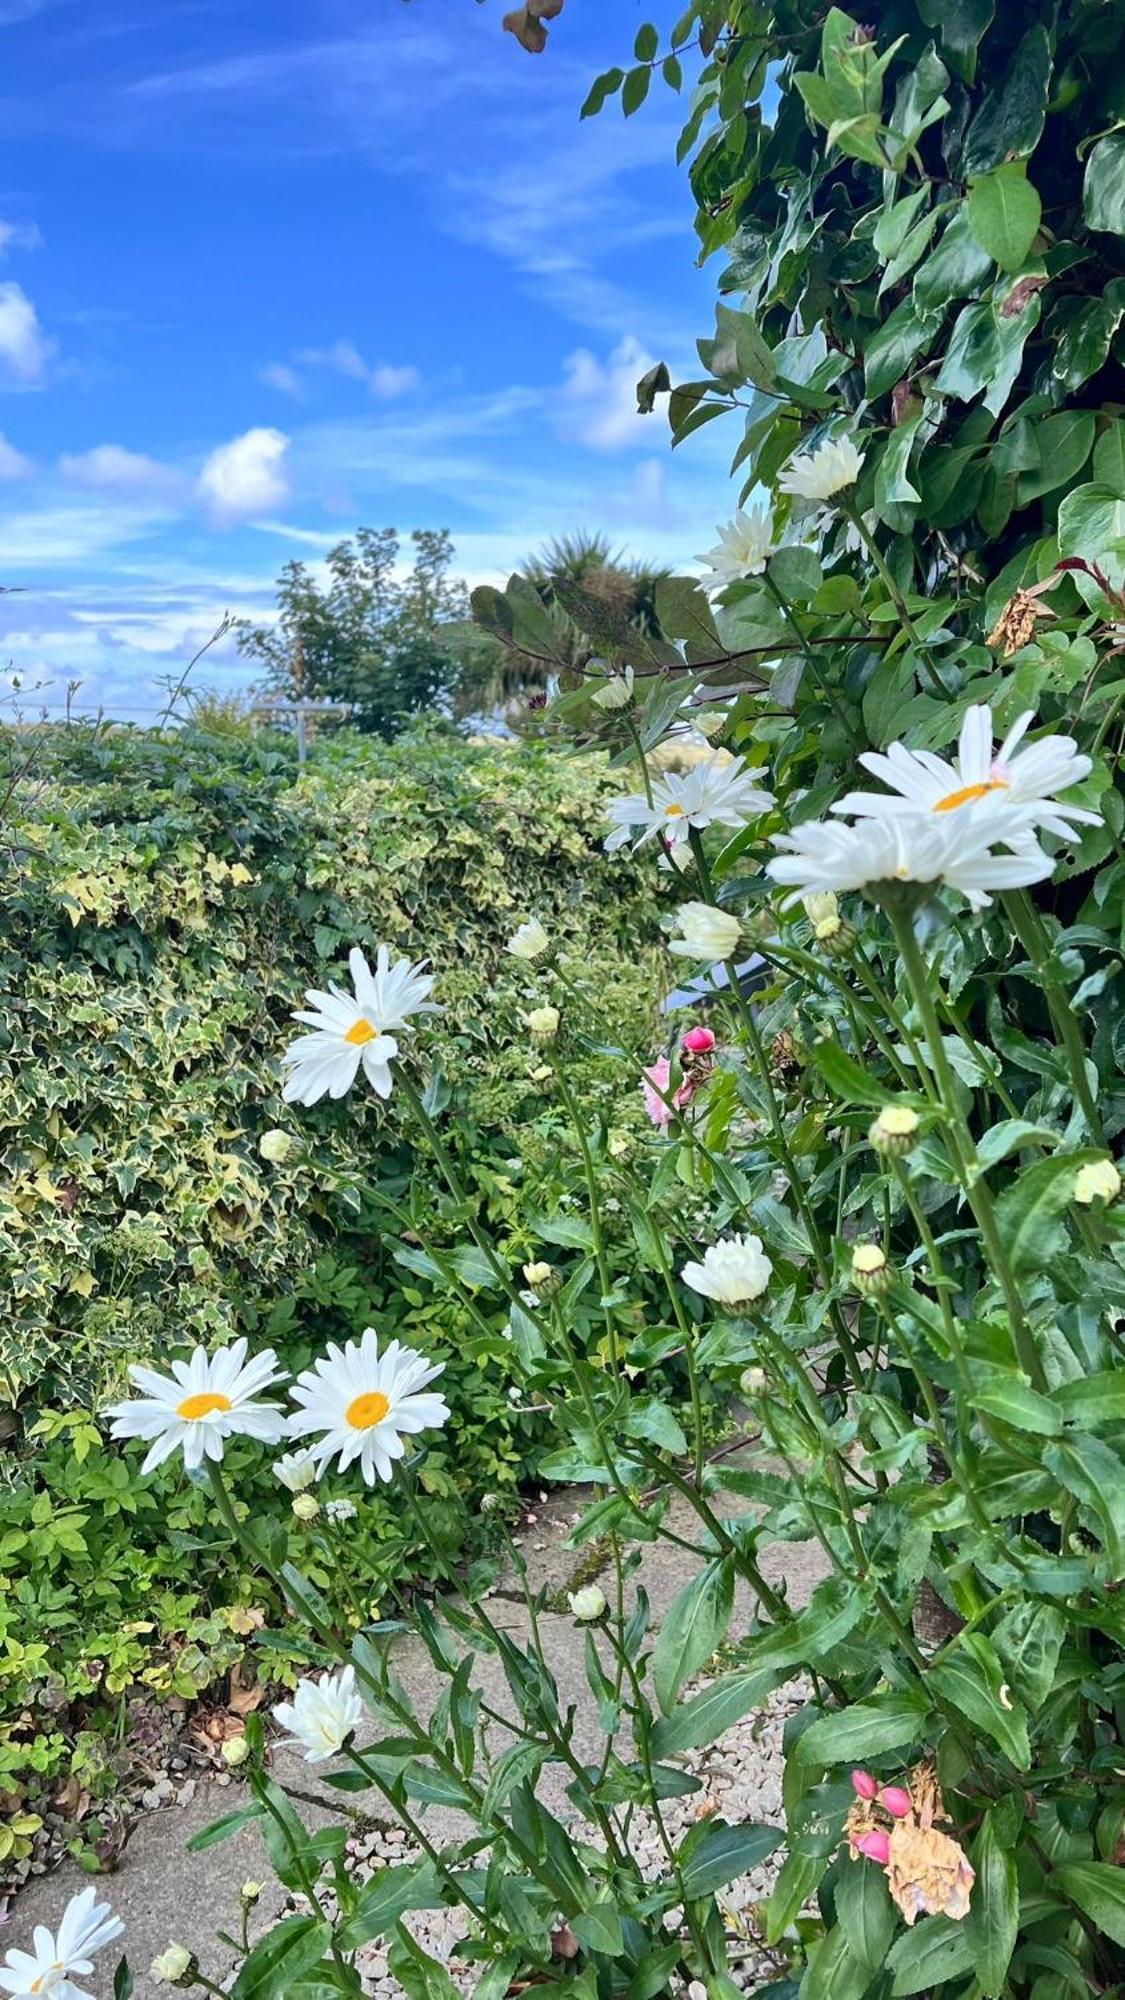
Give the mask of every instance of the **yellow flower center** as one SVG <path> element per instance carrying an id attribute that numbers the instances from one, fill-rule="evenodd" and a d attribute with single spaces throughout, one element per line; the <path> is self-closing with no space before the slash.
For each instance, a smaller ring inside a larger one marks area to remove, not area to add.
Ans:
<path id="1" fill-rule="evenodd" d="M 345 1413 L 347 1423 L 353 1428 L 368 1429 L 380 1423 L 387 1416 L 390 1406 L 389 1399 L 380 1391 L 371 1391 L 362 1394 L 352 1400 Z"/>
<path id="2" fill-rule="evenodd" d="M 46 1990 L 49 1982 L 53 1984 L 55 1974 L 60 1973 L 64 1970 L 62 1961 L 55 1961 L 48 1971 L 39 1976 L 31 1985 L 29 1991 L 33 1994 L 37 1994 Z"/>
<path id="3" fill-rule="evenodd" d="M 190 1421 L 199 1420 L 213 1413 L 230 1411 L 233 1406 L 231 1401 L 225 1394 L 215 1391 L 205 1391 L 188 1396 L 177 1407 L 177 1415 L 181 1418 Z"/>
<path id="4" fill-rule="evenodd" d="M 684 810 L 683 806 L 678 803 L 671 803 L 665 807 L 665 816 L 671 818 L 683 816 Z"/>
<path id="5" fill-rule="evenodd" d="M 946 812 L 956 810 L 962 806 L 973 802 L 994 791 L 1008 788 L 1008 780 L 995 778 L 962 788 L 947 795 L 933 806 L 933 812 Z"/>
<path id="6" fill-rule="evenodd" d="M 377 1038 L 379 1031 L 366 1018 L 360 1017 L 346 1032 L 344 1039 L 350 1044 L 357 1046 L 364 1046 Z"/>

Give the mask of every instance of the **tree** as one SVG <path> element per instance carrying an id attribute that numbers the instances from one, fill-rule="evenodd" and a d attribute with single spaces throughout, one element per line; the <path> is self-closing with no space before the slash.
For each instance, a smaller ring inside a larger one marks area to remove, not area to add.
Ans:
<path id="1" fill-rule="evenodd" d="M 278 618 L 271 626 L 245 627 L 239 638 L 240 651 L 265 663 L 268 688 L 291 698 L 327 699 L 346 704 L 358 729 L 390 739 L 421 711 L 449 708 L 479 667 L 485 646 L 468 624 L 468 600 L 464 582 L 449 574 L 455 550 L 447 530 L 415 530 L 411 536 L 415 561 L 408 575 L 399 574 L 400 539 L 395 529 L 360 528 L 353 540 L 343 540 L 327 553 L 328 585 L 324 589 L 302 561 L 285 564 L 277 583 Z"/>
<path id="2" fill-rule="evenodd" d="M 508 642 L 499 650 L 496 671 L 486 694 L 494 706 L 517 703 L 530 691 L 543 690 L 555 674 L 582 667 L 590 656 L 651 636 L 659 629 L 655 605 L 657 587 L 667 572 L 613 551 L 608 538 L 598 532 L 556 536 L 522 562 L 516 574 L 531 585 L 550 622 L 552 641 L 548 654 Z"/>

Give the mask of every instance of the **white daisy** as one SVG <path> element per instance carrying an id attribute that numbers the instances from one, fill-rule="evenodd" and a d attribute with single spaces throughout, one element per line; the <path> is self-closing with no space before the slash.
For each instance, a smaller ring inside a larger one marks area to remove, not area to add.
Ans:
<path id="1" fill-rule="evenodd" d="M 309 1009 L 296 1011 L 292 1017 L 314 1031 L 297 1037 L 284 1052 L 283 1061 L 292 1071 L 283 1089 L 283 1099 L 312 1106 L 325 1094 L 336 1100 L 345 1095 L 355 1081 L 360 1065 L 374 1092 L 385 1100 L 391 1093 L 390 1061 L 399 1051 L 391 1030 L 408 1028 L 410 1015 L 439 1011 L 429 997 L 434 979 L 424 972 L 425 960 L 415 964 L 404 958 L 391 963 L 387 945 L 379 945 L 374 973 L 358 947 L 349 953 L 349 966 L 355 990 L 352 996 L 333 984 L 326 991 L 308 990 Z"/>
<path id="2" fill-rule="evenodd" d="M 611 673 L 590 697 L 594 705 L 606 712 L 622 709 L 630 705 L 634 696 L 635 671 L 632 665 L 626 665 L 622 673 Z"/>
<path id="3" fill-rule="evenodd" d="M 444 1364 L 432 1365 L 419 1353 L 392 1340 L 380 1356 L 377 1331 L 366 1329 L 359 1344 L 349 1341 L 343 1350 L 333 1343 L 312 1368 L 301 1373 L 292 1386 L 292 1396 L 302 1407 L 285 1421 L 290 1436 L 319 1438 L 307 1448 L 321 1469 L 336 1456 L 342 1471 L 358 1459 L 366 1483 L 373 1486 L 377 1477 L 390 1480 L 394 1462 L 405 1455 L 404 1437 L 444 1424 L 451 1412 L 440 1395 L 420 1393 L 443 1372 Z"/>
<path id="4" fill-rule="evenodd" d="M 991 844 L 1005 839 L 1002 811 L 982 804 L 977 813 L 928 816 L 915 811 L 909 817 L 862 820 L 853 826 L 837 822 L 810 822 L 775 838 L 774 845 L 783 851 L 765 864 L 775 880 L 792 888 L 783 906 L 790 907 L 811 891 L 853 891 L 891 882 L 945 883 L 961 892 L 975 911 L 988 906 L 994 891 L 1033 884 L 1051 875 L 1054 864 L 1029 833 L 1019 853 L 991 853 Z"/>
<path id="5" fill-rule="evenodd" d="M 0 1974 L 0 1991 L 19 2000 L 94 2000 L 88 1992 L 74 1982 L 73 1975 L 89 1975 L 93 1969 L 93 1955 L 121 1935 L 124 1925 L 107 1903 L 98 1903 L 92 1886 L 71 1897 L 56 1934 L 39 1924 L 33 1931 L 33 1951 L 12 1950 L 7 1953 Z"/>
<path id="6" fill-rule="evenodd" d="M 795 456 L 781 473 L 778 482 L 779 490 L 811 502 L 827 502 L 838 492 L 853 485 L 859 477 L 863 464 L 863 456 L 849 438 L 829 439 L 811 453 Z"/>
<path id="7" fill-rule="evenodd" d="M 670 848 L 687 841 L 691 827 L 702 830 L 714 823 L 737 828 L 773 807 L 772 795 L 760 788 L 739 757 L 724 761 L 717 752 L 685 774 L 671 774 L 653 781 L 651 803 L 644 794 L 633 794 L 611 801 L 608 810 L 615 827 L 604 842 L 607 852 L 623 847 L 638 828 L 637 846 L 661 832 Z"/>
<path id="8" fill-rule="evenodd" d="M 306 1677 L 298 1681 L 293 1700 L 277 1704 L 272 1711 L 275 1720 L 290 1732 L 283 1747 L 303 1750 L 305 1761 L 313 1764 L 325 1761 L 339 1752 L 347 1738 L 362 1727 L 365 1716 L 364 1706 L 356 1687 L 354 1667 L 347 1665 L 336 1675 L 325 1675 L 318 1682 Z"/>
<path id="9" fill-rule="evenodd" d="M 893 789 L 890 793 L 851 792 L 831 810 L 875 819 L 923 813 L 958 816 L 977 812 L 984 800 L 1005 808 L 998 838 L 1010 845 L 1042 828 L 1064 837 L 1072 836 L 1076 824 L 1099 824 L 1097 812 L 1059 802 L 1055 796 L 1088 776 L 1092 762 L 1067 735 L 1050 735 L 1020 749 L 1034 715 L 1030 710 L 1020 716 L 994 755 L 992 713 L 988 707 L 970 707 L 964 716 L 956 762 L 894 742 L 885 753 L 866 752 L 858 759 L 870 773 Z"/>
<path id="10" fill-rule="evenodd" d="M 541 956 L 550 949 L 550 937 L 538 917 L 532 917 L 521 923 L 506 945 L 507 952 L 517 958 L 530 961 Z"/>
<path id="11" fill-rule="evenodd" d="M 770 511 L 766 505 L 758 504 L 748 510 L 739 509 L 730 523 L 717 528 L 719 543 L 709 551 L 698 555 L 696 560 L 709 566 L 714 574 L 707 581 L 710 589 L 720 589 L 744 577 L 760 575 L 776 548 Z"/>
<path id="12" fill-rule="evenodd" d="M 695 1291 L 718 1302 L 733 1305 L 754 1300 L 766 1290 L 773 1267 L 758 1235 L 748 1234 L 717 1242 L 706 1250 L 701 1261 L 686 1263 L 680 1277 Z"/>
<path id="13" fill-rule="evenodd" d="M 307 1451 L 285 1453 L 275 1461 L 272 1469 L 276 1478 L 294 1495 L 305 1492 L 317 1479 L 317 1469 L 311 1456 Z"/>
<path id="14" fill-rule="evenodd" d="M 117 1439 L 141 1438 L 151 1443 L 141 1469 L 146 1474 L 182 1447 L 185 1466 L 197 1469 L 205 1458 L 221 1461 L 227 1437 L 247 1435 L 268 1443 L 276 1443 L 283 1435 L 284 1415 L 275 1405 L 253 1401 L 254 1396 L 284 1378 L 272 1349 L 266 1349 L 247 1364 L 247 1340 L 243 1337 L 211 1356 L 198 1346 L 189 1361 L 173 1360 L 168 1377 L 143 1366 L 131 1366 L 128 1373 L 134 1386 L 144 1392 L 142 1398 L 118 1403 L 107 1412 L 113 1419 L 111 1435 Z"/>
<path id="15" fill-rule="evenodd" d="M 692 901 L 681 906 L 674 919 L 680 936 L 669 939 L 669 950 L 672 954 L 703 962 L 711 963 L 731 957 L 741 937 L 742 927 L 738 918 L 709 904 Z"/>

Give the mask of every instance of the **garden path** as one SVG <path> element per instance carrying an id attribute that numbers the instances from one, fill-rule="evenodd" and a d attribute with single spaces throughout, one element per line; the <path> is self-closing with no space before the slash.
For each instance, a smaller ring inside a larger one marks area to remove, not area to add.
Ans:
<path id="1" fill-rule="evenodd" d="M 270 1883 L 256 1914 L 255 1932 L 280 1911 L 285 1895 L 272 1880 L 256 1831 L 252 1826 L 198 1854 L 185 1853 L 186 1840 L 242 1800 L 238 1780 L 200 1782 L 189 1804 L 149 1813 L 136 1825 L 116 1873 L 103 1879 L 104 1891 L 126 1924 L 125 1944 L 135 1979 L 137 2000 L 162 2000 L 168 1990 L 149 1978 L 149 1963 L 173 1940 L 194 1947 L 209 1978 L 221 1982 L 231 1963 L 231 1953 L 214 1939 L 216 1929 L 238 1930 L 240 1885 L 249 1877 Z M 690 1759 L 695 1768 L 719 1773 L 720 1803 L 727 1817 L 778 1817 L 782 1700 L 765 1718 L 751 1716 L 718 1744 Z M 589 1756 L 600 1743 L 583 1666 L 585 1631 L 568 1615 L 544 1614 L 544 1647 L 559 1685 L 561 1704 L 577 1708 L 575 1746 L 579 1756 Z M 560 1493 L 533 1514 L 521 1540 L 532 1583 L 560 1591 L 574 1572 L 575 1554 L 564 1542 L 579 1509 L 579 1494 Z M 68 1897 L 90 1879 L 68 1861 L 52 1874 L 32 1879 L 20 1893 L 0 1937 L 3 1948 L 28 1945 L 34 1924 L 55 1925 Z M 691 1554 L 663 1541 L 641 1547 L 641 1564 L 631 1583 L 642 1581 L 652 1602 L 654 1629 L 697 1566 Z M 785 1584 L 790 1603 L 800 1607 L 824 1572 L 823 1558 L 816 1544 L 775 1545 L 759 1552 L 766 1580 Z M 439 1693 L 439 1681 L 420 1643 L 406 1640 L 396 1658 L 396 1668 L 416 1707 L 426 1713 Z M 309 1793 L 311 1770 L 293 1753 L 274 1750 L 273 1775 Z M 493 1615 L 519 1633 L 526 1628 L 523 1611 L 503 1579 L 492 1601 Z M 402 1858 L 406 1845 L 391 1827 L 370 1839 L 363 1853 L 373 1860 Z M 498 1665 L 481 1656 L 475 1678 L 482 1691 L 507 1706 L 507 1691 Z M 552 1765 L 543 1772 L 539 1791 L 544 1802 L 572 1812 L 565 1798 L 566 1773 Z M 113 1951 L 84 1983 L 98 2000 L 112 2000 Z M 368 1967 L 374 1993 L 400 1992 L 374 1945 Z M 459 1815 L 431 1807 L 426 1824 L 438 1842 L 453 1834 Z M 730 1635 L 746 1630 L 753 1607 L 752 1592 L 741 1590 Z M 690 1532 L 692 1516 L 677 1503 L 668 1520 L 679 1532 Z M 325 1794 L 324 1821 L 339 1813 L 340 1794 Z M 302 1805 L 302 1815 L 315 1824 L 316 1811 Z"/>

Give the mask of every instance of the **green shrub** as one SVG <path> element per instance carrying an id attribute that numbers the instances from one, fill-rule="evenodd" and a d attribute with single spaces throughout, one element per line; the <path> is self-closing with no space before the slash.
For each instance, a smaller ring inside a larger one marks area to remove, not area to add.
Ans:
<path id="1" fill-rule="evenodd" d="M 634 1046 L 649 1032 L 651 978 L 621 947 L 653 904 L 635 872 L 608 874 L 599 852 L 604 765 L 534 750 L 473 748 L 436 729 L 387 751 L 345 737 L 319 751 L 299 785 L 287 747 L 263 736 L 65 731 L 50 738 L 10 828 L 0 976 L 11 1001 L 0 1029 L 0 1219 L 11 1306 L 0 1340 L 0 1393 L 23 1432 L 0 1488 L 0 1648 L 0 1706 L 10 1712 L 51 1688 L 94 1701 L 138 1681 L 187 1694 L 239 1651 L 239 1608 L 256 1600 L 248 1580 L 223 1568 L 200 1493 L 175 1473 L 137 1484 L 136 1464 L 102 1448 L 88 1414 L 122 1388 L 126 1363 L 241 1334 L 275 1343 L 289 1366 L 376 1321 L 444 1359 L 455 1422 L 426 1469 L 435 1533 L 451 1549 L 477 1530 L 482 1493 L 513 1490 L 530 1469 L 537 1420 L 511 1407 L 501 1304 L 483 1292 L 476 1321 L 421 1262 L 409 1239 L 411 1211 L 434 1212 L 432 1176 L 419 1177 L 397 1106 L 355 1099 L 349 1131 L 328 1109 L 295 1120 L 281 1100 L 278 1053 L 304 986 L 340 976 L 353 941 L 433 956 L 444 1010 L 433 1031 L 452 1106 L 474 1107 L 456 1126 L 467 1185 L 517 1263 L 530 1252 L 516 1210 L 565 1202 L 570 1166 L 521 1015 L 528 981 L 503 944 L 521 918 L 536 910 L 606 995 L 612 1036 Z M 402 1570 L 396 1507 L 371 1495 L 353 1545 L 375 1601 L 389 1543 Z M 592 1052 L 575 1058 L 587 1092 L 618 1093 L 618 1060 Z M 290 1497 L 259 1467 L 254 1509 L 284 1522 Z M 259 1141 L 270 1128 L 288 1131 L 293 1147 L 280 1164 L 263 1159 Z"/>

